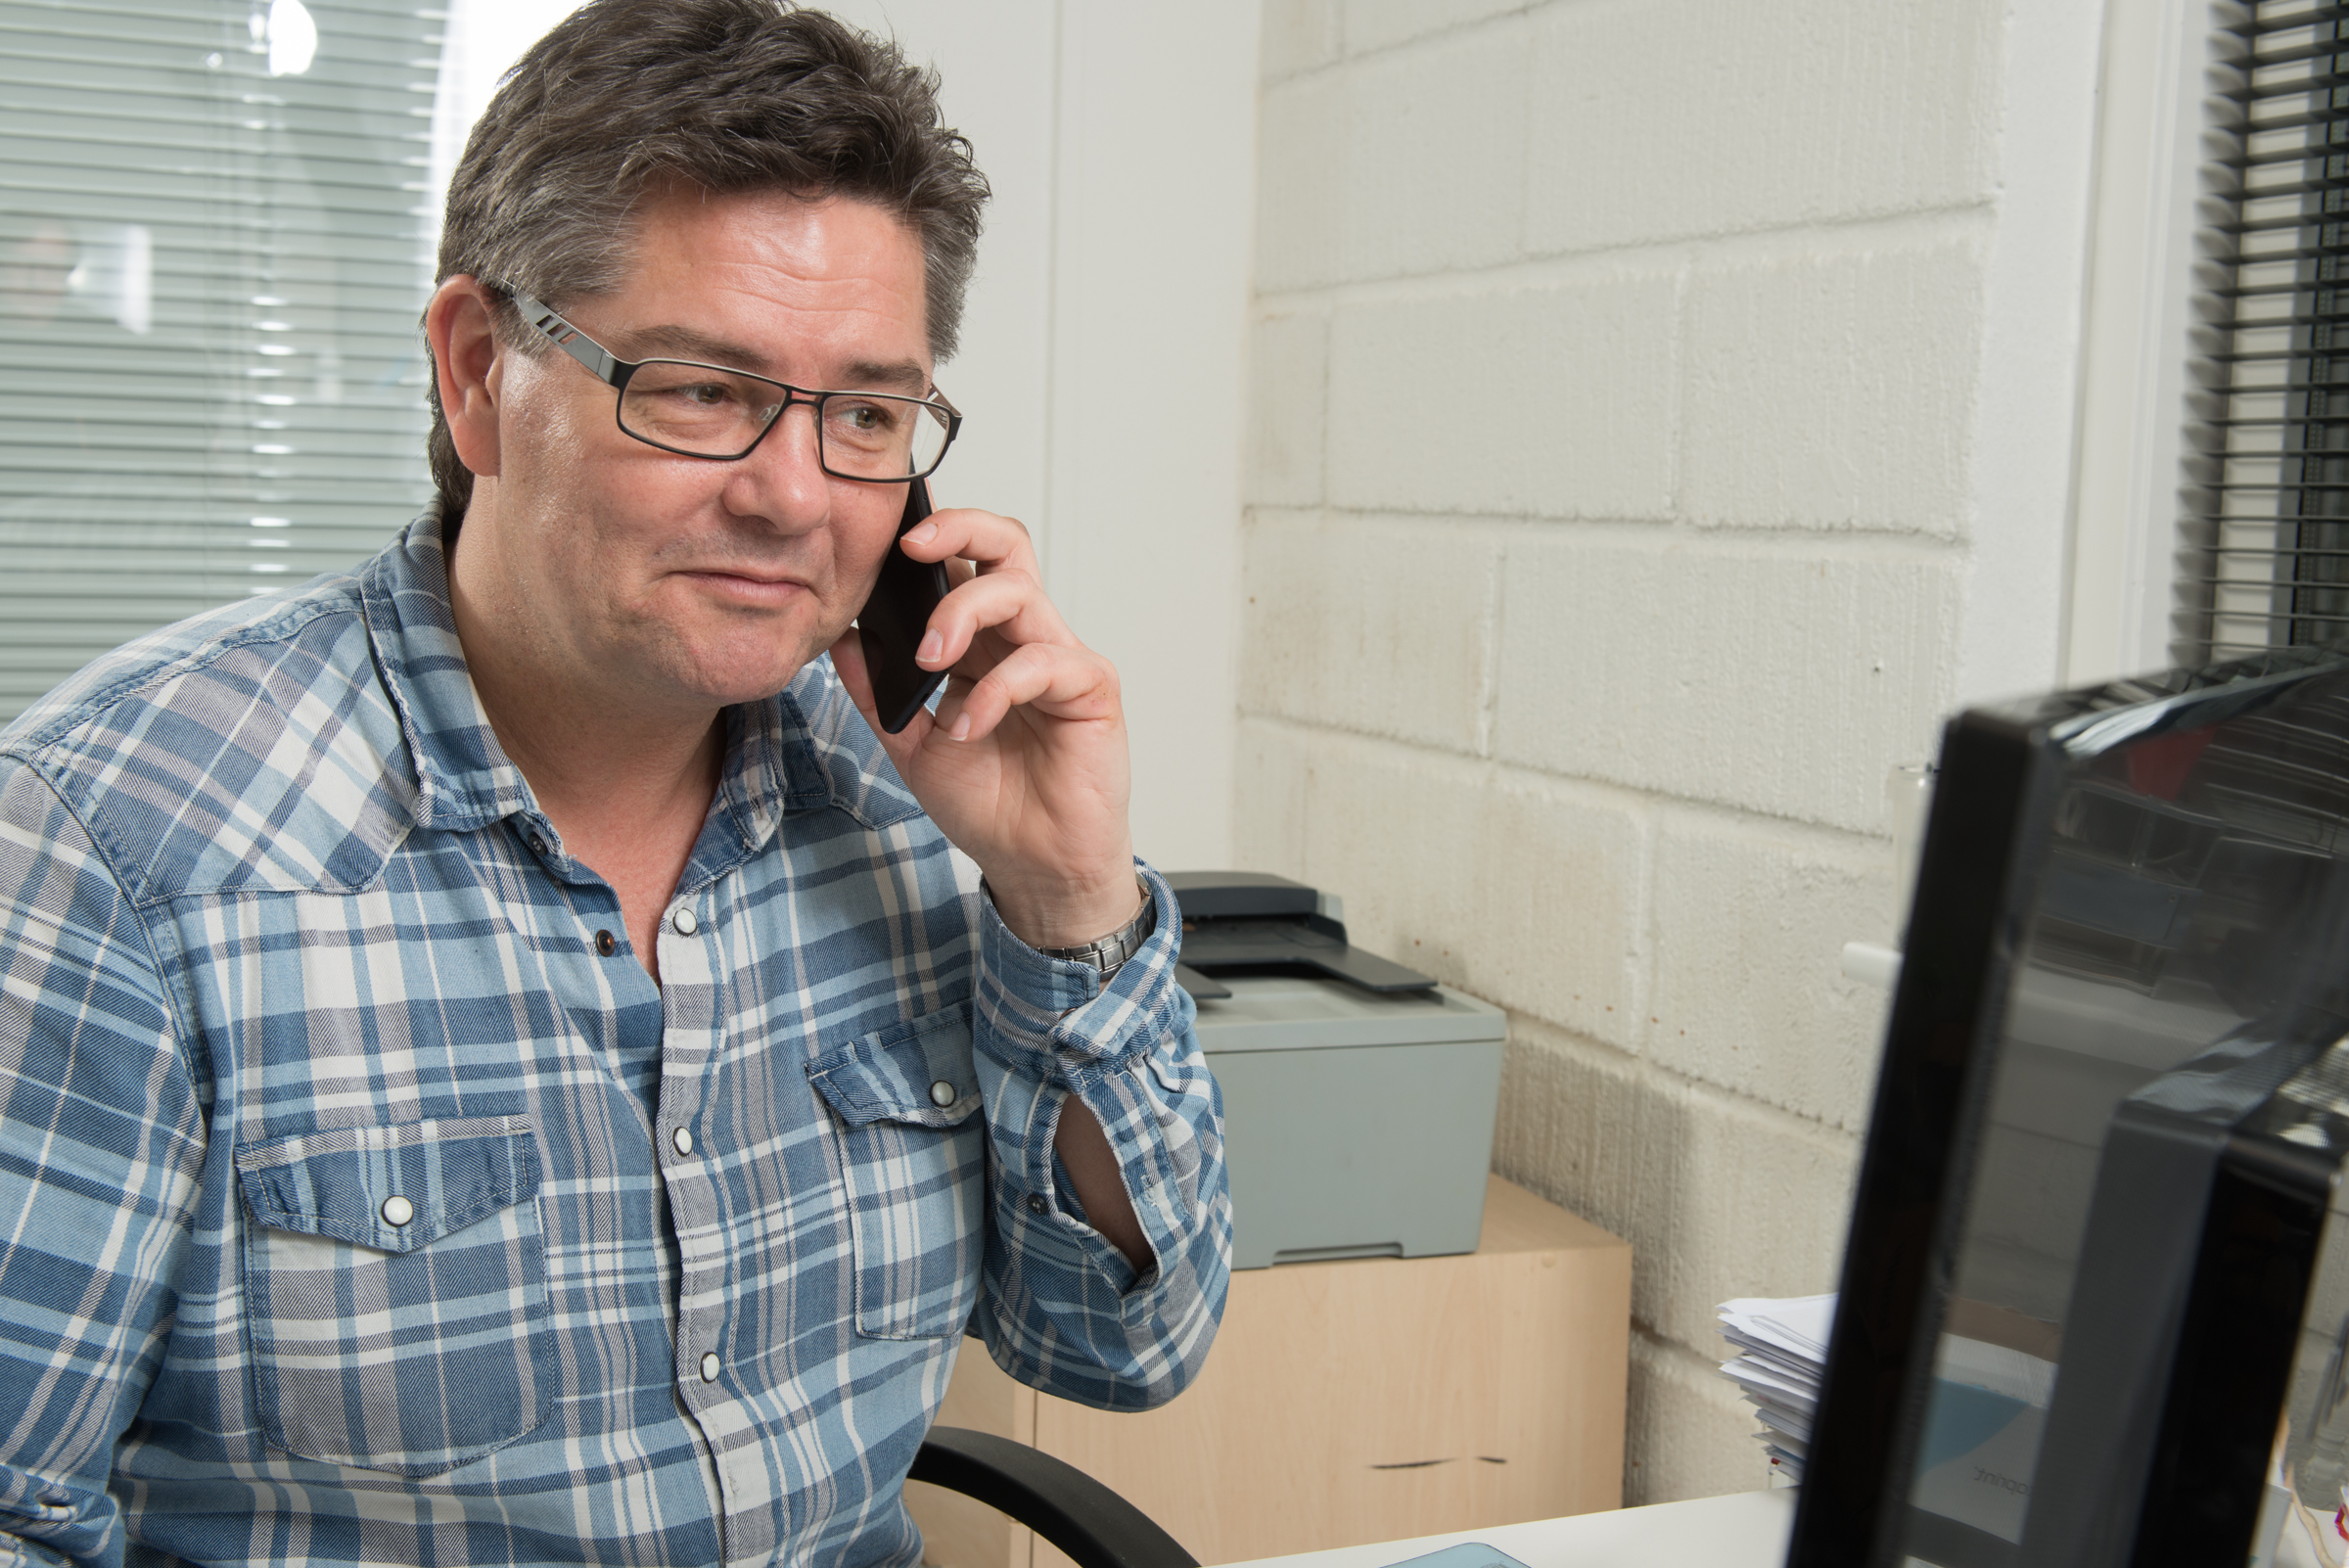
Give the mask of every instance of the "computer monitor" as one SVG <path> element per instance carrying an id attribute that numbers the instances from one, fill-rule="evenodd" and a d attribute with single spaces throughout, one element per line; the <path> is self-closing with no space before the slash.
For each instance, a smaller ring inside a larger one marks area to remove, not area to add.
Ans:
<path id="1" fill-rule="evenodd" d="M 2240 1563 L 2282 1541 L 2278 1474 L 2328 1527 L 2342 1478 L 2344 1316 L 2349 1314 L 2349 1245 L 2327 1251 L 2349 1119 L 2349 658 L 2306 649 L 1961 714 L 1947 728 L 1855 1202 L 1836 1314 L 1788 1559 L 1791 1568 L 1926 1563 L 1955 1568 Z"/>

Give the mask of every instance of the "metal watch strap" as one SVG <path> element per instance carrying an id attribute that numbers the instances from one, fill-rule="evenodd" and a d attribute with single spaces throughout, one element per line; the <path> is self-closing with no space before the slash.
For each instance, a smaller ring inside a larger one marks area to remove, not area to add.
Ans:
<path id="1" fill-rule="evenodd" d="M 1105 983 L 1142 945 L 1155 930 L 1156 906 L 1148 888 L 1136 881 L 1145 902 L 1135 918 L 1117 932 L 1087 944 L 1063 947 L 1042 947 L 1035 949 L 1046 957 L 1088 963 L 1099 969 Z"/>

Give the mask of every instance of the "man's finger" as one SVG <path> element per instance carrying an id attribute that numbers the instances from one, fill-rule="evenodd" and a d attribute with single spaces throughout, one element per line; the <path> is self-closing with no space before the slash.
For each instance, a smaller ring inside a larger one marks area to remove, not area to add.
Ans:
<path id="1" fill-rule="evenodd" d="M 1009 570 L 975 577 L 950 591 L 932 613 L 928 627 L 941 638 L 938 651 L 918 661 L 929 669 L 952 668 L 968 654 L 980 631 L 992 628 L 1015 644 L 1045 643 L 1076 645 L 1077 641 L 1038 583 L 1025 571 Z"/>
<path id="2" fill-rule="evenodd" d="M 985 739 L 1014 708 L 1032 705 L 1052 718 L 1079 722 L 1112 717 L 1118 713 L 1118 684 L 1113 666 L 1082 646 L 1033 643 L 1020 645 L 972 684 L 955 711 L 943 716 L 946 735 L 959 742 Z"/>
<path id="3" fill-rule="evenodd" d="M 972 508 L 955 508 L 935 512 L 899 541 L 906 554 L 917 560 L 936 561 L 959 558 L 977 563 L 981 575 L 1016 568 L 1041 577 L 1031 535 L 1017 520 Z"/>

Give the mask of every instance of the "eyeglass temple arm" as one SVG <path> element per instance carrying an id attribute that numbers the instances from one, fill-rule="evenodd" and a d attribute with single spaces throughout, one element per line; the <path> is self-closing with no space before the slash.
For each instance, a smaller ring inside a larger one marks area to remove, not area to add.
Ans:
<path id="1" fill-rule="evenodd" d="M 622 363 L 544 303 L 520 291 L 511 291 L 511 298 L 527 323 L 602 380 L 616 387 L 621 385 Z"/>

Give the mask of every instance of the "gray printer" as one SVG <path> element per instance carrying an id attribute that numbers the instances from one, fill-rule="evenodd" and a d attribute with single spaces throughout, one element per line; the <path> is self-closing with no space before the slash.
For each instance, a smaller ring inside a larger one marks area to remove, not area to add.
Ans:
<path id="1" fill-rule="evenodd" d="M 1505 1017 L 1499 1010 L 1347 943 L 1339 901 L 1301 884 L 1259 872 L 1180 872 L 1168 877 L 1183 914 L 1178 980 L 1198 1004 L 1198 1037 L 1222 1094 L 1234 1219 L 1234 1268 L 1361 1256 L 1420 1256 L 1471 1252 L 1478 1244 L 1499 1082 Z"/>

